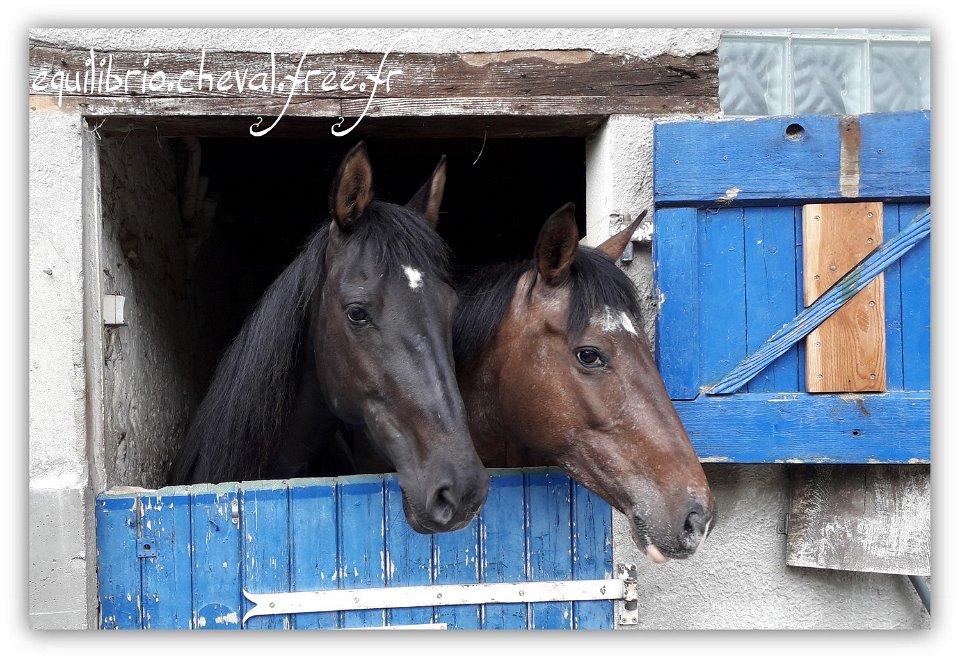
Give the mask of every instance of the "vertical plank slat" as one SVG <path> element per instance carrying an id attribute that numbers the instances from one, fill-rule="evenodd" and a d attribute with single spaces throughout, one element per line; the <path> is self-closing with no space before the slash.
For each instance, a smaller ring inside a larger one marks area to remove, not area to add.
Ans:
<path id="1" fill-rule="evenodd" d="M 482 550 L 481 578 L 484 583 L 520 582 L 526 580 L 526 557 L 524 511 L 524 481 L 522 472 L 518 470 L 506 470 L 491 474 L 488 498 L 480 514 L 480 523 Z M 521 603 L 509 604 L 492 604 L 483 606 L 483 628 L 488 629 L 526 629 L 528 624 L 527 617 L 528 605 Z"/>
<path id="2" fill-rule="evenodd" d="M 795 269 L 797 286 L 796 305 L 798 312 L 804 308 L 803 273 L 803 224 L 802 220 L 803 206 L 793 206 L 795 231 Z M 798 356 L 798 390 L 806 381 L 806 341 L 798 341 L 796 344 Z"/>
<path id="3" fill-rule="evenodd" d="M 793 207 L 744 208 L 744 232 L 747 352 L 754 351 L 779 329 L 794 318 L 797 312 L 797 284 L 795 268 L 795 232 Z M 795 344 L 754 377 L 747 385 L 748 392 L 796 392 L 799 386 L 797 349 Z"/>
<path id="4" fill-rule="evenodd" d="M 904 390 L 930 390 L 930 341 L 931 307 L 930 276 L 931 262 L 931 234 L 901 258 L 901 292 L 903 315 L 903 348 Z M 920 212 L 930 204 L 901 204 L 900 224 L 904 227 Z"/>
<path id="5" fill-rule="evenodd" d="M 238 483 L 225 483 L 216 485 L 195 486 L 191 495 L 191 540 L 193 548 L 193 627 L 199 629 L 240 629 L 244 603 L 241 587 L 241 551 Z"/>
<path id="6" fill-rule="evenodd" d="M 562 473 L 555 470 L 529 471 L 526 476 L 528 504 L 528 536 L 530 581 L 555 580 L 567 580 L 572 578 L 571 510 L 570 479 Z M 568 601 L 546 603 L 535 603 L 530 606 L 531 629 L 572 629 L 572 604 Z"/>
<path id="7" fill-rule="evenodd" d="M 885 322 L 886 377 L 888 390 L 903 390 L 903 356 L 902 333 L 901 276 L 900 259 L 887 268 L 884 272 Z M 901 226 L 901 205 L 893 204 L 885 204 L 883 211 L 883 227 L 884 241 L 899 233 Z M 902 220 L 904 224 L 909 222 L 911 218 L 907 217 Z"/>
<path id="8" fill-rule="evenodd" d="M 291 591 L 312 591 L 338 588 L 338 539 L 336 489 L 334 479 L 310 479 L 297 484 L 291 483 L 290 496 Z M 297 629 L 329 629 L 338 627 L 339 617 L 336 612 L 297 613 L 291 617 L 292 626 Z"/>
<path id="9" fill-rule="evenodd" d="M 451 584 L 471 584 L 479 582 L 480 549 L 479 540 L 479 521 L 476 516 L 467 527 L 457 531 L 434 534 L 434 568 L 436 585 Z M 435 608 L 435 622 L 446 623 L 450 629 L 479 629 L 481 625 L 481 614 L 479 605 L 464 605 L 460 606 L 439 606 Z M 438 593 L 442 593 L 442 588 L 438 588 Z"/>
<path id="10" fill-rule="evenodd" d="M 99 628 L 104 629 L 139 629 L 141 625 L 140 561 L 137 554 L 137 495 L 102 495 L 97 498 L 96 527 L 98 562 L 98 594 L 100 605 L 100 617 Z"/>
<path id="11" fill-rule="evenodd" d="M 143 629 L 190 629 L 192 616 L 192 579 L 190 495 L 188 489 L 179 487 L 155 491 L 150 496 L 142 498 L 143 510 L 140 545 L 143 556 L 141 563 L 141 571 L 143 602 Z M 151 546 L 148 550 L 144 544 Z"/>
<path id="12" fill-rule="evenodd" d="M 700 210 L 699 254 L 700 310 L 701 384 L 711 383 L 730 371 L 746 354 L 746 309 L 745 294 L 743 209 L 738 208 L 725 208 L 717 210 Z"/>
<path id="13" fill-rule="evenodd" d="M 290 591 L 289 514 L 289 498 L 286 483 L 282 481 L 241 483 L 241 531 L 243 543 L 243 585 L 249 593 L 268 593 Z M 251 629 L 288 629 L 290 625 L 289 615 L 268 615 L 251 618 L 244 626 Z M 245 610 L 251 607 L 247 602 Z"/>
<path id="14" fill-rule="evenodd" d="M 432 536 L 415 532 L 408 524 L 403 510 L 402 495 L 396 475 L 389 475 L 386 479 L 386 564 L 387 586 L 393 587 L 406 586 L 429 585 L 432 580 Z M 406 625 L 432 623 L 433 607 L 393 608 L 387 612 L 387 625 Z"/>
<path id="15" fill-rule="evenodd" d="M 578 580 L 611 579 L 613 572 L 612 509 L 607 502 L 580 484 L 573 482 L 573 579 Z M 613 629 L 614 605 L 612 600 L 574 602 L 574 629 Z"/>
<path id="16" fill-rule="evenodd" d="M 698 320 L 699 312 L 698 269 L 697 210 L 693 208 L 656 209 L 653 242 L 654 274 L 658 307 L 655 338 L 655 358 L 671 399 L 693 399 L 698 395 L 701 382 L 699 355 L 696 348 L 700 345 Z"/>
<path id="17" fill-rule="evenodd" d="M 338 497 L 340 529 L 340 562 L 341 586 L 345 589 L 385 586 L 384 503 L 384 484 L 382 475 L 362 475 L 354 477 L 343 477 L 338 480 Z M 342 612 L 341 627 L 348 628 L 378 627 L 385 625 L 385 610 L 381 609 Z"/>
<path id="18" fill-rule="evenodd" d="M 806 383 L 808 392 L 861 392 L 882 391 L 886 390 L 885 325 L 883 273 L 882 273 L 806 337 Z M 803 270 L 804 305 L 809 306 L 881 243 L 883 234 L 883 204 L 878 202 L 863 203 L 809 204 L 803 207 Z"/>

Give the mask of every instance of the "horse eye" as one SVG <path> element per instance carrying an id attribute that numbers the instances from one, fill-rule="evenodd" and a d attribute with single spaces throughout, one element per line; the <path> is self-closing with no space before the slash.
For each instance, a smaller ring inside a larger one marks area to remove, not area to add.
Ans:
<path id="1" fill-rule="evenodd" d="M 581 348 L 576 350 L 576 356 L 579 362 L 584 366 L 590 368 L 595 368 L 604 366 L 604 362 L 602 356 L 596 349 L 590 348 Z"/>
<path id="2" fill-rule="evenodd" d="M 371 320 L 366 311 L 358 305 L 351 305 L 346 309 L 346 314 L 350 322 L 356 325 L 365 325 Z"/>

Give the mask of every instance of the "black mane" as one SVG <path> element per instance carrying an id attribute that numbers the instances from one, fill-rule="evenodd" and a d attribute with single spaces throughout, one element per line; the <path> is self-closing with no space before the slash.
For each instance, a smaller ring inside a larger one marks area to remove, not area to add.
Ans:
<path id="1" fill-rule="evenodd" d="M 304 322 L 310 302 L 325 279 L 325 259 L 331 225 L 326 221 L 308 240 L 304 249 L 268 288 L 220 360 L 208 391 L 198 408 L 167 479 L 167 484 L 231 481 L 259 478 L 259 468 L 264 465 L 284 433 L 288 414 L 297 394 L 297 367 L 307 326 Z M 349 243 L 360 241 L 371 251 L 377 266 L 392 276 L 404 264 L 449 282 L 449 251 L 437 232 L 421 218 L 405 208 L 373 200 L 362 217 L 358 219 L 345 239 Z"/>
<path id="2" fill-rule="evenodd" d="M 532 259 L 524 262 L 492 265 L 476 272 L 458 291 L 460 301 L 454 322 L 454 357 L 458 367 L 467 364 L 481 356 L 501 323 L 521 276 L 534 268 Z M 638 328 L 642 327 L 642 317 L 636 287 L 623 271 L 595 248 L 579 246 L 569 272 L 570 304 L 567 322 L 568 336 L 575 337 L 581 336 L 593 315 L 604 312 L 606 308 L 626 313 Z"/>

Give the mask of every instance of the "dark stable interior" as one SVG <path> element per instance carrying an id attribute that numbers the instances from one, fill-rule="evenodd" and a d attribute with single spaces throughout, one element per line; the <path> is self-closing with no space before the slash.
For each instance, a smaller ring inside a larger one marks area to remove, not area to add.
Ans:
<path id="1" fill-rule="evenodd" d="M 217 200 L 217 213 L 208 238 L 199 248 L 197 286 L 206 289 L 202 311 L 207 347 L 219 357 L 263 292 L 295 256 L 312 230 L 329 218 L 328 197 L 330 183 L 344 154 L 355 145 L 356 140 L 323 138 L 203 138 L 201 174 L 209 178 L 208 195 Z M 541 224 L 561 205 L 574 201 L 581 235 L 585 233 L 585 146 L 583 138 L 417 139 L 367 138 L 377 198 L 404 205 L 429 177 L 444 154 L 447 158 L 447 178 L 438 230 L 453 251 L 454 279 L 464 278 L 483 265 L 531 258 Z M 208 383 L 216 359 L 212 359 L 200 380 Z"/>

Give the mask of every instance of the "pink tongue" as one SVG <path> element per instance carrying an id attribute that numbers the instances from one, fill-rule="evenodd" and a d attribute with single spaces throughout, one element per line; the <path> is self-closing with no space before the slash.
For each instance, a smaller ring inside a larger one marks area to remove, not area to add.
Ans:
<path id="1" fill-rule="evenodd" d="M 655 563 L 659 564 L 667 562 L 669 559 L 662 554 L 656 547 L 654 544 L 648 544 L 645 550 L 648 557 Z"/>

